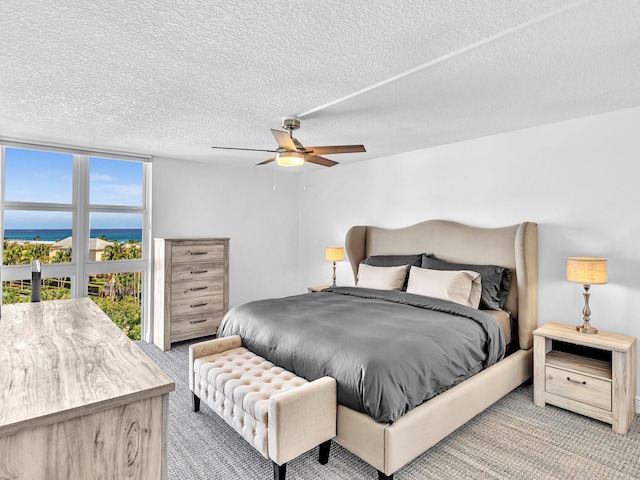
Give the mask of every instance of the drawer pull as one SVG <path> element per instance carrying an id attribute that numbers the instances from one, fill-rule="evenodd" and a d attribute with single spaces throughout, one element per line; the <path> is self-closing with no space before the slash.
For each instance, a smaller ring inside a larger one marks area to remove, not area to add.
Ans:
<path id="1" fill-rule="evenodd" d="M 205 286 L 203 287 L 199 287 L 191 288 L 184 293 L 187 293 L 189 291 L 197 291 L 204 290 L 208 288 L 209 287 Z"/>
<path id="2" fill-rule="evenodd" d="M 201 320 L 191 321 L 188 323 L 193 324 L 203 323 L 207 321 L 207 319 L 205 319 Z"/>
<path id="3" fill-rule="evenodd" d="M 208 254 L 208 251 L 190 251 L 189 254 L 192 255 L 204 255 Z"/>
<path id="4" fill-rule="evenodd" d="M 203 270 L 199 271 L 191 271 L 190 274 L 201 274 L 208 273 L 208 270 Z"/>
<path id="5" fill-rule="evenodd" d="M 582 385 L 586 385 L 586 381 L 580 381 L 572 379 L 569 377 L 567 377 L 567 380 L 573 383 L 582 384 Z"/>
<path id="6" fill-rule="evenodd" d="M 206 301 L 205 303 L 193 304 L 190 305 L 191 308 L 206 306 L 207 305 Z"/>

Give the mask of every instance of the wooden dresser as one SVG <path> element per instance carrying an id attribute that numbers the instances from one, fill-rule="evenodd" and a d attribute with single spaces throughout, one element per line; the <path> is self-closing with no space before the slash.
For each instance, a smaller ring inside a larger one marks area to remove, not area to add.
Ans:
<path id="1" fill-rule="evenodd" d="M 168 395 L 175 387 L 174 382 L 147 356 L 88 298 L 3 306 L 0 321 L 0 454 L 0 479 L 17 479 L 83 480 L 90 479 L 167 479 L 167 461 Z"/>
<path id="2" fill-rule="evenodd" d="M 171 343 L 194 338 L 216 334 L 221 321 L 228 308 L 229 238 L 211 238 L 209 239 L 155 239 L 154 280 L 154 343 L 165 351 L 170 349 Z"/>

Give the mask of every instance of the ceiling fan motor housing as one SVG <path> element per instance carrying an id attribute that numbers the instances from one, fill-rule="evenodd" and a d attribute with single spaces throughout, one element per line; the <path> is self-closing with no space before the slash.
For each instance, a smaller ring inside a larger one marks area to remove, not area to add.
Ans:
<path id="1" fill-rule="evenodd" d="M 292 130 L 296 130 L 300 128 L 300 123 L 299 119 L 292 117 L 284 117 L 282 120 L 282 127 L 291 131 Z"/>

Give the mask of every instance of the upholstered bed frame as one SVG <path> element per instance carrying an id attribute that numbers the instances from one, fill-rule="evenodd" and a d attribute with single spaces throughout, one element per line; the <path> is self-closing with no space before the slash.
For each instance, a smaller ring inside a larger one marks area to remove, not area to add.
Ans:
<path id="1" fill-rule="evenodd" d="M 452 262 L 472 264 L 490 264 L 508 267 L 513 271 L 512 282 L 505 306 L 517 323 L 520 349 L 489 368 L 407 413 L 393 424 L 378 423 L 367 415 L 339 405 L 338 410 L 336 441 L 378 470 L 380 479 L 392 479 L 395 472 L 532 376 L 533 341 L 532 332 L 537 326 L 538 279 L 537 224 L 528 222 L 501 228 L 479 228 L 441 220 L 430 220 L 406 228 L 390 229 L 368 226 L 354 226 L 348 231 L 345 245 L 355 277 L 360 261 L 372 255 L 431 253 L 437 257 Z"/>

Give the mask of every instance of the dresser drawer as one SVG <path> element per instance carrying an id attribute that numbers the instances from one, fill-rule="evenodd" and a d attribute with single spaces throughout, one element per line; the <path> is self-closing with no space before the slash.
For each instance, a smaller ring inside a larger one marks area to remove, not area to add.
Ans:
<path id="1" fill-rule="evenodd" d="M 173 342 L 215 334 L 223 316 L 223 311 L 221 310 L 206 315 L 184 316 L 172 318 L 171 331 L 171 342 Z"/>
<path id="2" fill-rule="evenodd" d="M 547 365 L 545 369 L 545 391 L 566 398 L 593 406 L 608 411 L 612 411 L 612 386 L 611 382 L 604 380 Z"/>
<path id="3" fill-rule="evenodd" d="M 189 264 L 171 265 L 171 281 L 173 285 L 180 284 L 184 282 L 201 281 L 205 281 L 211 283 L 216 283 L 222 286 L 224 279 L 224 272 L 219 264 L 211 263 L 195 263 Z"/>
<path id="4" fill-rule="evenodd" d="M 179 302 L 179 301 L 206 297 L 212 295 L 222 294 L 223 290 L 221 286 L 211 282 L 211 281 L 204 279 L 195 281 L 177 283 L 171 286 L 171 303 Z"/>
<path id="5" fill-rule="evenodd" d="M 172 301 L 170 309 L 173 317 L 188 315 L 212 315 L 214 312 L 223 311 L 223 298 L 222 293 L 218 294 L 210 294 L 194 298 L 183 298 L 179 300 Z"/>
<path id="6" fill-rule="evenodd" d="M 225 246 L 221 244 L 209 244 L 194 241 L 192 242 L 185 241 L 171 246 L 171 264 L 222 262 L 224 259 Z"/>

